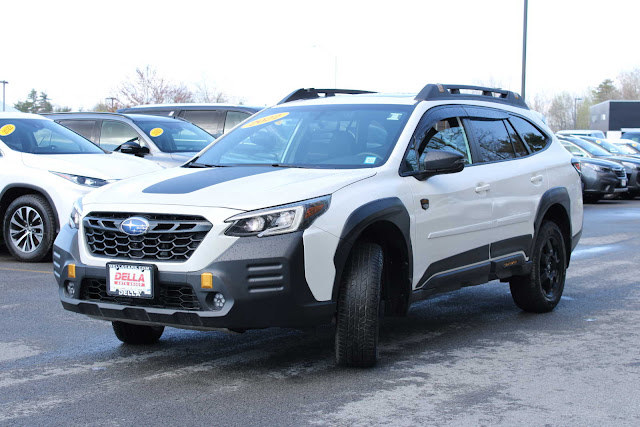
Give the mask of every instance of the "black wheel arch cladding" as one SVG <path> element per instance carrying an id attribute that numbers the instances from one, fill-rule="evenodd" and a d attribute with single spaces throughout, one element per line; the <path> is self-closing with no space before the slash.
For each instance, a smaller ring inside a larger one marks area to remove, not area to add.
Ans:
<path id="1" fill-rule="evenodd" d="M 381 236 L 375 241 L 383 246 L 383 251 L 391 243 L 397 251 L 392 251 L 402 258 L 405 265 L 399 267 L 405 272 L 402 283 L 396 283 L 400 286 L 399 293 L 409 296 L 411 292 L 412 274 L 412 262 L 413 258 L 410 234 L 410 216 L 405 206 L 399 198 L 391 197 L 371 201 L 359 207 L 350 214 L 346 221 L 341 234 L 339 244 L 334 257 L 334 263 L 336 270 L 332 294 L 332 300 L 337 302 L 341 278 L 345 265 L 353 246 L 363 235 L 367 230 L 377 226 L 384 231 L 388 231 L 395 227 L 402 235 L 402 239 L 390 239 L 386 236 Z"/>
<path id="2" fill-rule="evenodd" d="M 563 233 L 565 239 L 565 243 L 567 266 L 569 265 L 572 247 L 572 238 L 574 234 L 571 221 L 571 200 L 568 192 L 565 187 L 553 187 L 546 191 L 542 196 L 539 204 L 534 223 L 534 236 L 529 253 L 532 253 L 535 242 L 535 238 L 540 230 L 542 223 L 547 214 L 553 211 L 560 214 L 565 218 L 560 218 L 560 223 L 557 224 Z M 567 234 L 564 233 L 564 227 L 568 227 Z M 557 207 L 561 207 L 559 211 Z"/>

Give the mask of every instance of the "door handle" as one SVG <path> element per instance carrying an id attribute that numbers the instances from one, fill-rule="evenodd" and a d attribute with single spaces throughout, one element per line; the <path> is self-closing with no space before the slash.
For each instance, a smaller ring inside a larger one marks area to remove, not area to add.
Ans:
<path id="1" fill-rule="evenodd" d="M 490 184 L 482 184 L 484 185 L 479 185 L 475 188 L 475 192 L 478 193 L 485 192 L 490 190 Z"/>
<path id="2" fill-rule="evenodd" d="M 543 175 L 539 175 L 531 177 L 530 181 L 534 184 L 536 184 L 540 183 L 543 179 Z"/>

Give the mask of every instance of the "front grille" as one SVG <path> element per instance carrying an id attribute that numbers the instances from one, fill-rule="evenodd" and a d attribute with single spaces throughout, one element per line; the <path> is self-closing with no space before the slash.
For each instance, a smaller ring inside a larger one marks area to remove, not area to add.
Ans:
<path id="1" fill-rule="evenodd" d="M 80 299 L 90 301 L 103 302 L 131 306 L 175 309 L 186 310 L 201 310 L 200 304 L 192 288 L 187 285 L 170 285 L 156 284 L 155 291 L 155 295 L 153 299 L 146 299 L 117 296 L 108 295 L 106 291 L 106 281 L 103 279 L 92 279 L 86 278 L 81 281 Z"/>
<path id="2" fill-rule="evenodd" d="M 83 221 L 86 242 L 92 255 L 114 258 L 137 260 L 172 261 L 185 261 L 189 259 L 213 225 L 202 217 L 198 216 L 154 214 L 144 214 L 101 212 L 92 212 L 85 217 Z M 128 235 L 120 230 L 121 223 L 132 216 L 143 217 L 149 221 L 149 230 L 144 234 L 136 236 Z"/>

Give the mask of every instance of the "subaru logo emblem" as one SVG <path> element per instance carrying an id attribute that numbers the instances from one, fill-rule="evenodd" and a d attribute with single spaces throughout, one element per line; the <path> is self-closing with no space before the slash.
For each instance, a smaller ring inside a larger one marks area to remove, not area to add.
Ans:
<path id="1" fill-rule="evenodd" d="M 149 229 L 149 222 L 145 218 L 137 217 L 131 217 L 123 221 L 120 225 L 120 230 L 126 234 L 135 236 L 145 234 Z"/>

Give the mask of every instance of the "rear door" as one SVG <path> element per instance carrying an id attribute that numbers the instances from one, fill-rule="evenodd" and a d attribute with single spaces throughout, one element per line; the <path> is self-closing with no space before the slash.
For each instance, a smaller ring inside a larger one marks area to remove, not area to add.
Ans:
<path id="1" fill-rule="evenodd" d="M 480 175 L 492 201 L 492 238 L 490 255 L 492 259 L 519 252 L 528 252 L 533 237 L 535 216 L 541 196 L 548 189 L 548 179 L 544 163 L 538 161 L 531 149 L 524 142 L 509 120 L 510 116 L 503 111 L 480 107 L 465 107 L 469 115 L 468 121 L 472 137 L 474 154 L 477 160 L 476 167 L 481 170 Z"/>

